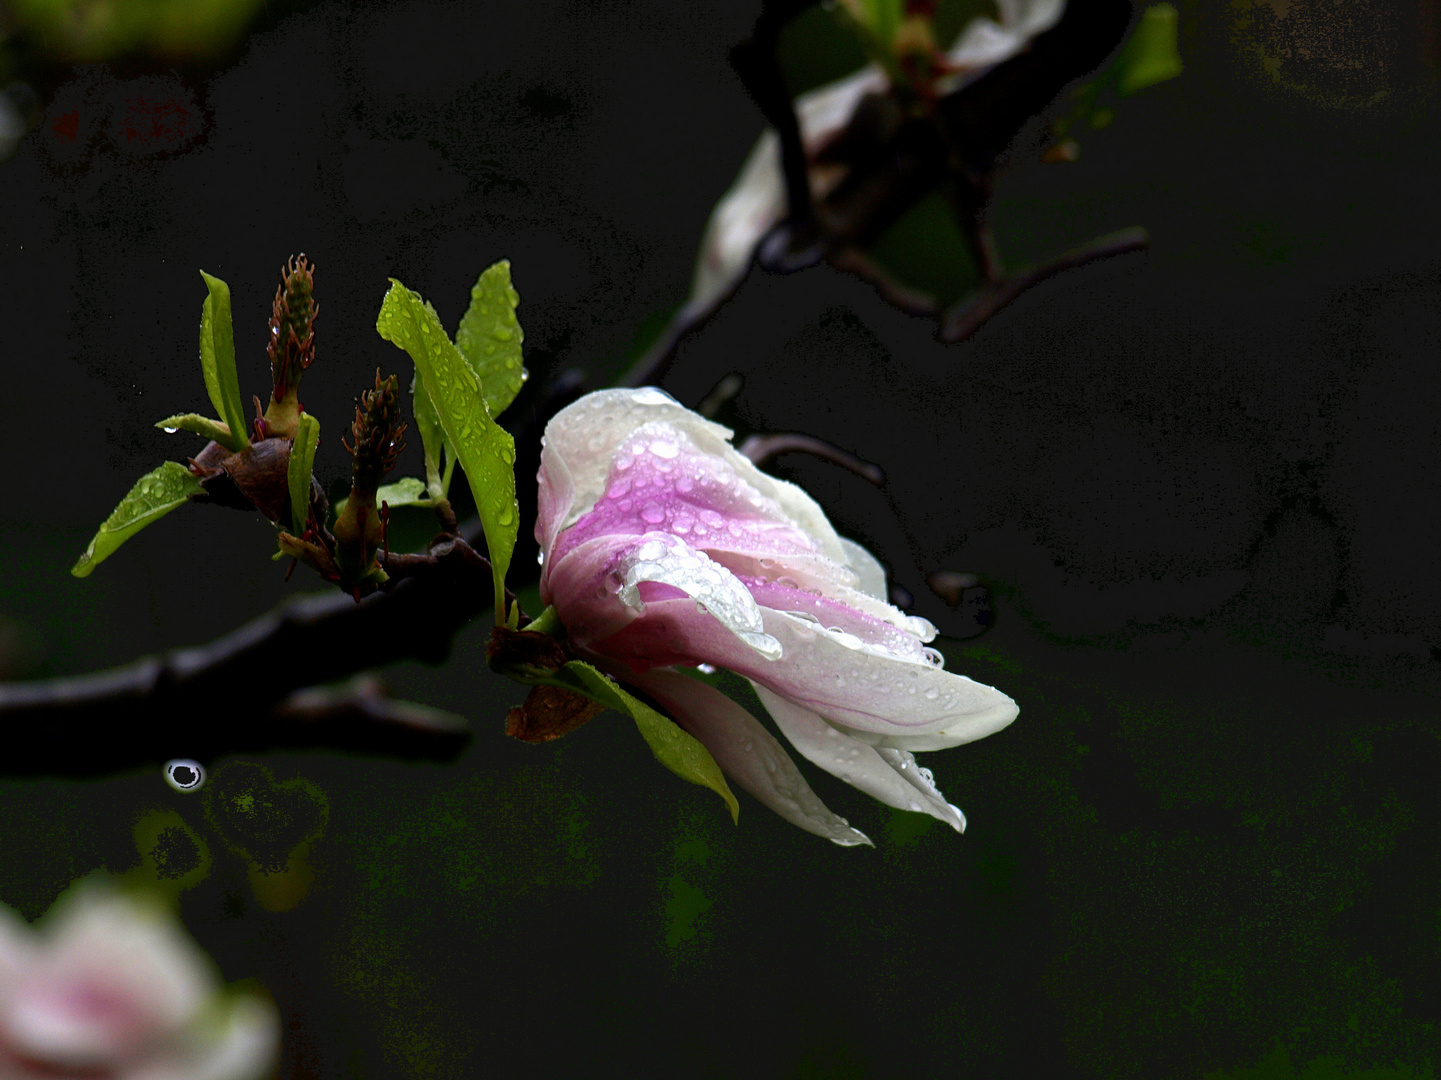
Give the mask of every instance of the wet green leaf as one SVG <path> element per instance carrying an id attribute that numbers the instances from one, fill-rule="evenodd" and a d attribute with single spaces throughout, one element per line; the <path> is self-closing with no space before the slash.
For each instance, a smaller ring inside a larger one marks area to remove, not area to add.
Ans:
<path id="1" fill-rule="evenodd" d="M 665 716 L 629 693 L 613 680 L 591 665 L 573 659 L 554 672 L 529 667 L 525 672 L 506 672 L 522 682 L 548 684 L 577 692 L 613 710 L 633 718 L 642 736 L 659 762 L 683 779 L 715 791 L 729 808 L 733 821 L 738 820 L 739 805 L 720 768 L 704 745 Z"/>
<path id="2" fill-rule="evenodd" d="M 230 430 L 226 424 L 194 413 L 174 415 L 159 422 L 154 426 L 168 432 L 185 431 L 197 434 L 219 443 L 232 451 L 238 451 L 241 445 L 231 434 Z"/>
<path id="3" fill-rule="evenodd" d="M 415 362 L 434 405 L 445 436 L 466 473 L 484 529 L 493 571 L 497 623 L 506 618 L 503 583 L 520 525 L 514 473 L 514 439 L 494 422 L 487 406 L 481 381 L 465 357 L 450 340 L 432 306 L 393 278 L 377 320 L 377 333 L 406 351 Z"/>
<path id="4" fill-rule="evenodd" d="M 441 478 L 442 450 L 454 461 L 454 450 L 446 443 L 439 417 L 418 366 L 412 384 L 412 412 L 422 440 L 428 486 L 432 498 L 448 498 L 448 476 Z"/>
<path id="5" fill-rule="evenodd" d="M 288 461 L 287 480 L 296 535 L 303 534 L 308 520 L 313 465 L 319 438 L 319 423 L 315 417 L 307 413 L 301 413 Z"/>
<path id="6" fill-rule="evenodd" d="M 515 313 L 520 298 L 511 283 L 509 260 L 501 260 L 483 272 L 472 289 L 470 304 L 457 329 L 455 343 L 479 377 L 491 416 L 496 417 L 514 400 L 527 376 L 522 364 L 523 333 Z"/>
<path id="7" fill-rule="evenodd" d="M 139 531 L 204 490 L 200 483 L 185 466 L 175 462 L 167 462 L 139 480 L 103 524 L 71 571 L 74 576 L 85 577 L 101 562 Z"/>
<path id="8" fill-rule="evenodd" d="M 226 424 L 237 444 L 232 449 L 244 449 L 249 443 L 235 362 L 230 296 L 228 285 L 222 280 L 200 271 L 209 292 L 203 305 L 200 341 L 202 371 L 211 402 Z"/>
<path id="9" fill-rule="evenodd" d="M 408 477 L 391 484 L 383 485 L 377 489 L 375 497 L 376 506 L 385 503 L 392 509 L 405 506 L 427 506 L 432 505 L 425 483 L 416 478 Z M 341 500 L 335 507 L 337 517 L 343 513 L 349 498 Z"/>

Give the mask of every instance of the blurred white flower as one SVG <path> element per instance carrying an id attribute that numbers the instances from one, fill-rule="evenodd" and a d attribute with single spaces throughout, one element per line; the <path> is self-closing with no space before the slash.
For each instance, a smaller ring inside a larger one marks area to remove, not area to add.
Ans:
<path id="1" fill-rule="evenodd" d="M 280 1026 L 272 1004 L 255 995 L 226 993 L 208 960 L 161 902 L 93 880 L 77 885 L 34 930 L 10 909 L 0 905 L 0 1080 L 258 1080 L 269 1072 L 277 1056 Z"/>
<path id="2" fill-rule="evenodd" d="M 768 128 L 753 148 L 734 183 L 713 209 L 701 242 L 690 296 L 684 309 L 688 317 L 699 317 L 722 302 L 746 275 L 757 244 L 786 214 L 787 203 L 778 135 Z M 945 57 L 952 71 L 936 81 L 939 94 L 950 94 L 1026 48 L 1032 38 L 1056 25 L 1064 11 L 1066 0 L 997 0 L 1000 23 L 984 17 L 975 18 L 965 27 Z M 888 78 L 877 64 L 870 64 L 848 76 L 800 95 L 794 102 L 803 148 L 811 160 L 847 125 L 863 96 L 887 90 Z M 808 173 L 813 198 L 823 200 L 848 175 L 849 167 L 840 163 L 817 164 L 812 160 Z"/>

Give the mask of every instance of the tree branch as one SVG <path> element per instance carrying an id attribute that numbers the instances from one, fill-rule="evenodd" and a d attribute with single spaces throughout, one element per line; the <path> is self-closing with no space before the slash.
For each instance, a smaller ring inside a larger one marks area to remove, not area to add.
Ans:
<path id="1" fill-rule="evenodd" d="M 91 777 L 154 765 L 177 756 L 209 761 L 224 753 L 321 748 L 418 760 L 452 761 L 469 745 L 469 732 L 402 708 L 365 707 L 353 696 L 306 689 L 409 658 L 436 665 L 447 660 L 454 634 L 470 619 L 493 608 L 490 563 L 459 536 L 436 544 L 428 556 L 391 556 L 386 565 L 397 579 L 393 587 L 358 602 L 341 593 L 297 599 L 204 646 L 176 650 L 108 671 L 39 682 L 0 685 L 0 719 L 26 750 L 6 757 L 3 775 Z"/>

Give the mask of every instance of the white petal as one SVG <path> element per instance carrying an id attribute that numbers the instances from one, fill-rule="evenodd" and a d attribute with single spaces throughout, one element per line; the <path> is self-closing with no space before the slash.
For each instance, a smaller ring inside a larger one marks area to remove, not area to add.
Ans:
<path id="1" fill-rule="evenodd" d="M 221 1030 L 206 1029 L 189 1045 L 166 1056 L 148 1061 L 124 1073 L 124 1080 L 257 1080 L 268 1075 L 279 1052 L 280 1032 L 279 1020 L 273 1005 L 254 994 L 244 994 L 227 1003 L 226 1015 L 219 1020 Z"/>
<path id="2" fill-rule="evenodd" d="M 859 580 L 859 590 L 875 599 L 886 602 L 888 598 L 885 572 L 880 562 L 863 546 L 844 537 L 839 537 L 840 543 L 846 556 L 847 563 Z"/>
<path id="3" fill-rule="evenodd" d="M 921 777 L 907 778 L 906 771 L 915 772 L 914 759 L 902 751 L 879 750 L 830 725 L 816 713 L 783 698 L 757 683 L 753 683 L 758 696 L 788 739 L 803 756 L 825 770 L 884 803 L 899 809 L 927 813 L 949 824 L 959 832 L 965 829 L 964 814 L 945 800 L 935 788 Z"/>
<path id="4" fill-rule="evenodd" d="M 723 300 L 745 275 L 758 242 L 785 215 L 787 204 L 777 134 L 769 128 L 757 141 L 734 182 L 713 208 L 703 235 L 687 306 L 693 316 L 704 314 Z M 803 147 L 812 157 L 848 123 L 860 99 L 868 92 L 884 90 L 887 79 L 876 65 L 869 65 L 842 79 L 814 89 L 796 99 L 795 106 Z M 847 168 L 810 166 L 808 177 L 814 198 L 822 199 L 850 172 Z"/>
<path id="5" fill-rule="evenodd" d="M 0 904 L 0 996 L 17 979 L 24 968 L 33 958 L 39 945 L 36 936 L 24 919 L 5 905 Z"/>
<path id="6" fill-rule="evenodd" d="M 971 69 L 970 72 L 944 76 L 937 80 L 936 91 L 942 95 L 952 93 L 996 65 L 1020 53 L 1033 37 L 1051 28 L 1061 19 L 1067 0 L 996 0 L 1001 18 L 1000 24 L 984 17 L 974 18 L 963 30 L 947 54 L 947 59 L 953 64 Z"/>
<path id="7" fill-rule="evenodd" d="M 542 446 L 541 465 L 537 475 L 538 489 L 538 507 L 535 538 L 542 552 L 549 555 L 560 532 L 569 516 L 576 497 L 573 478 L 563 456 L 554 447 Z"/>
<path id="8" fill-rule="evenodd" d="M 848 826 L 847 822 L 827 809 L 802 776 L 780 743 L 744 708 L 713 687 L 671 669 L 655 669 L 645 675 L 631 679 L 659 701 L 679 725 L 704 744 L 729 778 L 789 822 L 845 847 L 871 843 L 863 833 Z"/>
<path id="9" fill-rule="evenodd" d="M 776 692 L 802 703 L 838 727 L 906 741 L 947 731 L 950 745 L 982 738 L 1010 724 L 1019 712 L 1014 701 L 1000 691 L 928 663 L 903 660 L 881 648 L 848 641 L 784 613 L 762 608 L 768 632 L 782 644 L 786 662 L 765 669 L 751 663 L 742 668 L 731 657 L 716 660 L 750 678 L 763 680 Z M 923 748 L 910 741 L 888 744 L 911 750 Z"/>

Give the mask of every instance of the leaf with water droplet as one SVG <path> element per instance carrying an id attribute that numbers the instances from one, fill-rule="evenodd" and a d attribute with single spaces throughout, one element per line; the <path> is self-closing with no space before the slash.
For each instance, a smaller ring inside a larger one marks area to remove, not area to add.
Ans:
<path id="1" fill-rule="evenodd" d="M 139 531 L 196 495 L 203 493 L 204 488 L 185 466 L 175 462 L 167 462 L 139 480 L 103 524 L 70 572 L 76 577 L 86 577 L 101 562 Z"/>
<path id="2" fill-rule="evenodd" d="M 408 506 L 429 506 L 433 504 L 428 496 L 426 484 L 417 478 L 405 477 L 394 483 L 380 486 L 376 491 L 375 500 L 377 506 L 385 502 L 391 509 Z M 336 504 L 335 510 L 337 517 L 342 514 L 348 501 L 348 497 Z"/>
<path id="3" fill-rule="evenodd" d="M 456 331 L 455 344 L 479 377 L 492 417 L 498 416 L 514 399 L 524 381 L 521 368 L 523 333 L 514 311 L 520 300 L 511 283 L 509 261 L 503 259 L 484 271 L 471 291 L 471 302 Z"/>
<path id="4" fill-rule="evenodd" d="M 239 441 L 231 435 L 229 427 L 224 423 L 193 413 L 174 415 L 156 423 L 155 427 L 160 428 L 168 433 L 174 433 L 182 430 L 196 434 L 219 443 L 234 452 L 240 449 Z"/>
<path id="5" fill-rule="evenodd" d="M 308 520 L 313 465 L 319 437 L 319 424 L 317 419 L 309 413 L 301 413 L 288 461 L 287 479 L 296 536 L 303 534 Z"/>
<path id="6" fill-rule="evenodd" d="M 209 293 L 203 305 L 200 341 L 202 372 L 211 402 L 227 426 L 237 444 L 233 449 L 242 449 L 250 445 L 236 371 L 230 295 L 227 283 L 200 270 Z"/>
<path id="7" fill-rule="evenodd" d="M 503 582 L 518 532 L 513 438 L 494 422 L 478 381 L 465 356 L 450 340 L 432 306 L 393 278 L 376 323 L 378 334 L 407 352 L 417 366 L 449 444 L 466 474 L 484 530 L 493 571 L 497 622 L 505 617 Z"/>
<path id="8" fill-rule="evenodd" d="M 434 498 L 448 498 L 448 476 L 442 477 L 442 451 L 454 462 L 455 456 L 453 447 L 448 443 L 431 395 L 418 366 L 412 382 L 412 411 L 422 440 L 428 488 Z"/>
<path id="9" fill-rule="evenodd" d="M 572 660 L 550 673 L 534 667 L 523 677 L 513 672 L 504 672 L 521 681 L 530 684 L 554 685 L 583 695 L 633 719 L 657 761 L 685 780 L 712 789 L 723 799 L 734 820 L 738 820 L 739 805 L 720 768 L 705 746 L 663 714 L 636 698 L 596 668 L 581 661 Z"/>

